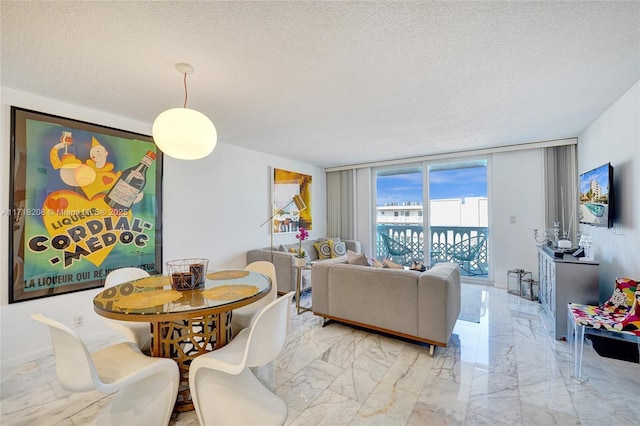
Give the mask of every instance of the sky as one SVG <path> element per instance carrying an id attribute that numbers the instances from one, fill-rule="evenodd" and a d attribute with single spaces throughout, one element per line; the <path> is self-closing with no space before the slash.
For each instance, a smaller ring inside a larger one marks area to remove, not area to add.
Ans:
<path id="1" fill-rule="evenodd" d="M 445 199 L 471 197 L 487 197 L 487 185 L 486 168 L 482 167 L 434 171 L 430 172 L 430 199 Z M 378 206 L 394 202 L 400 203 L 405 202 L 417 202 L 422 204 L 422 172 L 401 175 L 377 176 L 377 192 Z"/>
<path id="2" fill-rule="evenodd" d="M 602 191 L 602 195 L 608 194 L 609 190 L 609 165 L 608 163 L 595 169 L 585 173 L 580 176 L 580 193 L 586 194 L 590 189 L 590 183 L 592 180 L 596 180 L 600 186 Z"/>

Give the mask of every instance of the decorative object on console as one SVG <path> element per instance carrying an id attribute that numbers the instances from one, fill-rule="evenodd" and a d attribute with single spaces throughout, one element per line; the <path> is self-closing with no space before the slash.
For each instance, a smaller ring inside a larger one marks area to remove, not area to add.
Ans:
<path id="1" fill-rule="evenodd" d="M 152 132 L 155 143 L 165 154 L 178 159 L 193 160 L 204 158 L 214 150 L 217 142 L 217 132 L 211 120 L 203 114 L 195 110 L 187 108 L 187 87 L 186 80 L 188 75 L 192 74 L 195 70 L 191 64 L 179 63 L 174 66 L 178 72 L 184 75 L 184 89 L 185 95 L 183 108 L 171 108 L 158 115 L 153 124 Z"/>
<path id="2" fill-rule="evenodd" d="M 204 287 L 205 277 L 208 267 L 208 259 L 200 258 L 190 258 L 188 259 L 184 259 L 174 260 L 166 262 L 167 268 L 167 272 L 171 278 L 172 287 L 176 290 L 190 290 Z"/>
<path id="3" fill-rule="evenodd" d="M 584 259 L 587 260 L 593 260 L 592 254 L 591 251 L 592 240 L 591 236 L 584 234 L 582 234 L 579 241 L 578 246 L 583 249 L 584 255 Z"/>
<path id="4" fill-rule="evenodd" d="M 558 239 L 557 240 L 556 244 L 559 249 L 569 249 L 573 247 L 572 242 L 568 237 L 573 222 L 573 218 L 575 213 L 575 199 L 574 202 L 574 207 L 570 219 L 568 228 L 565 227 L 565 212 L 564 208 L 565 202 L 563 187 L 561 185 L 561 210 L 563 231 L 562 234 L 562 238 Z"/>
<path id="5" fill-rule="evenodd" d="M 535 241 L 539 244 L 541 244 L 548 245 L 554 243 L 548 237 L 548 232 L 544 231 L 542 240 L 539 240 L 539 232 L 537 228 L 533 228 L 533 237 Z"/>

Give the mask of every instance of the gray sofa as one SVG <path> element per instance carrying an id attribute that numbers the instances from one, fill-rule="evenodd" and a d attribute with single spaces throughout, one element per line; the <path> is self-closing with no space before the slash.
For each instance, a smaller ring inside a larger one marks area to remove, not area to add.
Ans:
<path id="1" fill-rule="evenodd" d="M 347 264 L 345 259 L 336 259 L 332 262 L 316 264 L 312 269 L 312 279 L 313 283 L 312 302 L 314 315 L 388 333 L 410 339 L 431 344 L 430 352 L 433 356 L 434 345 L 446 347 L 461 309 L 461 290 L 459 265 L 451 263 L 440 263 L 425 272 L 398 269 L 378 268 Z"/>
<path id="2" fill-rule="evenodd" d="M 273 261 L 276 271 L 276 276 L 278 289 L 278 294 L 284 294 L 291 291 L 295 291 L 296 286 L 297 272 L 294 262 L 295 254 L 288 251 L 291 248 L 298 249 L 298 243 L 292 243 L 278 246 L 273 248 Z M 346 261 L 346 256 L 332 259 L 320 260 L 314 244 L 320 241 L 328 240 L 326 238 L 303 240 L 302 247 L 308 255 L 309 259 L 312 264 L 322 263 L 336 259 L 340 259 Z M 271 251 L 269 247 L 251 250 L 247 252 L 247 263 L 251 263 L 257 261 L 271 261 Z M 309 270 L 302 270 L 301 292 L 311 288 L 311 274 Z M 361 242 L 353 240 L 344 240 L 347 250 L 359 253 L 361 252 Z M 340 239 L 333 238 L 335 241 Z"/>

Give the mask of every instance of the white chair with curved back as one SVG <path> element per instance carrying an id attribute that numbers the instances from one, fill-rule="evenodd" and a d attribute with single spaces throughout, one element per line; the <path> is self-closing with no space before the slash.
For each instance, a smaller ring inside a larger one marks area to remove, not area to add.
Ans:
<path id="1" fill-rule="evenodd" d="M 127 340 L 137 344 L 143 352 L 148 353 L 150 349 L 151 335 L 150 323 L 146 322 L 132 322 L 103 318 L 102 319 L 107 326 L 124 334 Z M 149 273 L 142 269 L 133 267 L 124 267 L 112 271 L 106 276 L 104 287 L 105 289 L 131 280 L 142 278 L 149 277 Z"/>
<path id="2" fill-rule="evenodd" d="M 81 339 L 68 327 L 41 314 L 33 314 L 31 318 L 48 326 L 51 336 L 57 377 L 63 389 L 72 392 L 84 392 L 94 390 L 107 394 L 116 392 L 111 401 L 91 424 L 100 425 L 167 425 L 171 417 L 177 394 L 180 376 L 176 362 L 167 358 L 154 358 L 144 355 L 133 342 L 118 343 L 92 353 L 88 351 Z"/>
<path id="3" fill-rule="evenodd" d="M 263 298 L 249 305 L 236 309 L 232 311 L 232 328 L 234 335 L 243 329 L 250 327 L 260 311 L 266 306 L 277 298 L 277 287 L 276 272 L 273 263 L 265 261 L 257 261 L 249 264 L 245 267 L 245 271 L 258 272 L 267 276 L 271 279 L 272 287 L 269 293 Z"/>
<path id="4" fill-rule="evenodd" d="M 243 330 L 226 346 L 198 357 L 191 363 L 189 374 L 189 383 L 196 412 L 201 425 L 282 425 L 287 418 L 287 406 L 283 401 L 263 385 L 248 368 L 261 366 L 273 361 L 281 351 L 286 339 L 292 299 L 295 293 L 290 292 L 267 305 L 257 316 L 252 326 Z"/>

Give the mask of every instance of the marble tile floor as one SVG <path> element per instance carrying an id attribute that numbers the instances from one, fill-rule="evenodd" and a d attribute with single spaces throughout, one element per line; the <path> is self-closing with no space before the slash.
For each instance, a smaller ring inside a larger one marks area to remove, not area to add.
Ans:
<path id="1" fill-rule="evenodd" d="M 482 286 L 481 323 L 458 321 L 447 348 L 438 348 L 433 359 L 428 354 L 428 347 L 332 322 L 322 328 L 322 320 L 308 312 L 301 315 L 292 314 L 292 328 L 285 347 L 276 361 L 255 371 L 259 378 L 285 401 L 289 409 L 286 425 L 609 425 L 639 425 L 640 419 L 640 364 L 599 357 L 589 344 L 585 345 L 583 372 L 590 380 L 583 384 L 572 382 L 573 356 L 567 343 L 549 337 L 550 321 L 538 303 L 522 299 L 497 288 Z M 56 382 L 52 355 L 2 371 L 0 398 L 0 425 L 83 425 L 90 422 L 111 397 L 94 392 L 79 394 L 65 392 Z M 195 411 L 172 416 L 170 424 L 178 426 L 198 425 Z M 91 351 L 117 341 L 119 336 L 89 344 Z M 471 284 L 463 284 L 463 292 Z"/>

